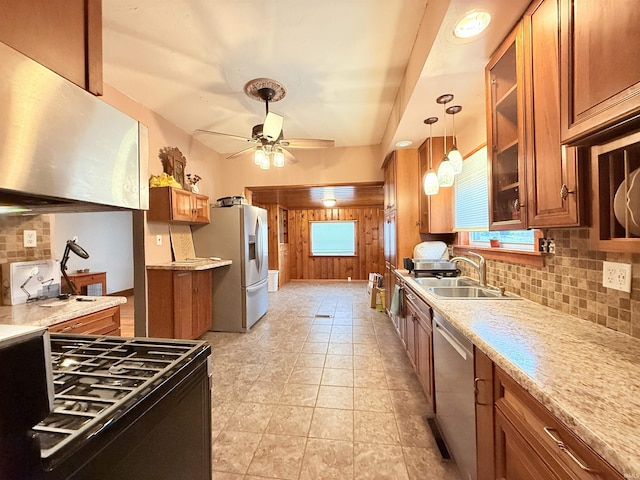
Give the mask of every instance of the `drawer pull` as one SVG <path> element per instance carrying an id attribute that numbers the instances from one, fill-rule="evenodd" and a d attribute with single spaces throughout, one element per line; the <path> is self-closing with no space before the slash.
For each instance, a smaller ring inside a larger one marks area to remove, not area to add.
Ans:
<path id="1" fill-rule="evenodd" d="M 597 471 L 589 467 L 582 462 L 566 445 L 562 440 L 558 438 L 557 433 L 553 429 L 548 427 L 544 427 L 545 432 L 557 445 L 560 449 L 564 452 L 572 459 L 574 463 L 578 465 L 582 470 L 593 473 Z"/>
<path id="2" fill-rule="evenodd" d="M 70 331 L 75 327 L 72 326 L 68 326 L 64 328 L 61 331 L 62 333 Z"/>
<path id="3" fill-rule="evenodd" d="M 476 377 L 474 380 L 474 391 L 475 401 L 477 405 L 485 406 L 492 405 L 493 405 L 493 402 L 481 402 L 478 400 L 479 396 L 479 382 L 483 382 L 487 380 Z"/>

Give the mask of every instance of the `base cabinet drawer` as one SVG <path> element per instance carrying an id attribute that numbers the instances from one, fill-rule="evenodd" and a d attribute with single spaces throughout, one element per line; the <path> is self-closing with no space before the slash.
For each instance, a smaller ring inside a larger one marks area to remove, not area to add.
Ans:
<path id="1" fill-rule="evenodd" d="M 93 335 L 105 335 L 120 336 L 120 307 L 116 306 L 57 324 L 50 326 L 49 331 L 53 333 L 92 334 Z"/>
<path id="2" fill-rule="evenodd" d="M 538 478 L 577 480 L 622 480 L 624 477 L 570 430 L 563 423 L 498 367 L 495 367 L 495 378 L 497 385 L 495 405 L 496 437 L 496 477 L 505 479 Z M 549 473 L 545 476 L 527 476 L 523 471 L 539 474 L 547 469 Z M 510 469 L 518 474 L 509 475 Z M 528 470 L 520 470 L 526 466 Z"/>

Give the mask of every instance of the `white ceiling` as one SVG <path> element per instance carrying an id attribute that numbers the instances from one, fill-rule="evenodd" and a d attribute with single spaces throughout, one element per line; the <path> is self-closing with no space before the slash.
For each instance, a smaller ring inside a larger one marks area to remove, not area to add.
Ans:
<path id="1" fill-rule="evenodd" d="M 434 102 L 438 95 L 451 92 L 464 110 L 456 116 L 456 130 L 463 130 L 468 122 L 484 122 L 484 67 L 490 55 L 523 12 L 529 0 L 303 0 L 107 0 L 103 2 L 104 82 L 152 109 L 188 133 L 201 128 L 249 137 L 252 126 L 264 120 L 265 104 L 249 98 L 242 92 L 246 82 L 257 77 L 274 78 L 288 89 L 284 99 L 270 105 L 271 111 L 283 115 L 285 138 L 333 138 L 337 147 L 380 144 L 386 136 L 385 152 L 399 139 L 412 139 L 415 148 L 429 134 L 423 118 L 442 115 L 442 107 Z M 486 9 L 495 15 L 489 30 L 474 42 L 457 42 L 451 33 L 456 20 L 473 8 Z M 231 153 L 247 147 L 241 141 L 201 135 L 200 139 L 220 153 Z M 403 80 L 410 58 L 416 71 L 414 81 Z M 400 111 L 392 111 L 400 91 Z M 441 25 L 430 49 L 435 25 Z"/>

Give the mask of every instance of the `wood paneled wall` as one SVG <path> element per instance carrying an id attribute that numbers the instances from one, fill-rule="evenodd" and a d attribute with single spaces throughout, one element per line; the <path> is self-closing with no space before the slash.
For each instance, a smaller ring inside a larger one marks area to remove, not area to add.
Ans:
<path id="1" fill-rule="evenodd" d="M 346 279 L 350 277 L 354 280 L 365 280 L 371 272 L 383 273 L 385 266 L 383 248 L 383 233 L 384 213 L 382 208 L 363 207 L 365 208 L 302 209 L 288 211 L 289 256 L 288 254 L 290 279 Z M 358 229 L 357 236 L 357 257 L 310 257 L 310 248 L 309 221 L 321 221 L 323 220 L 357 220 Z"/>

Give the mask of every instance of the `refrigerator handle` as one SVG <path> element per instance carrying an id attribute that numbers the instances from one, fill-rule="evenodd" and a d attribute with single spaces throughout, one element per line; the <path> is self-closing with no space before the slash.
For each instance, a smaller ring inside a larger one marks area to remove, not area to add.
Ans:
<path id="1" fill-rule="evenodd" d="M 258 272 L 261 273 L 262 269 L 263 246 L 262 237 L 262 226 L 261 217 L 257 216 L 255 228 L 256 246 L 256 264 Z"/>

